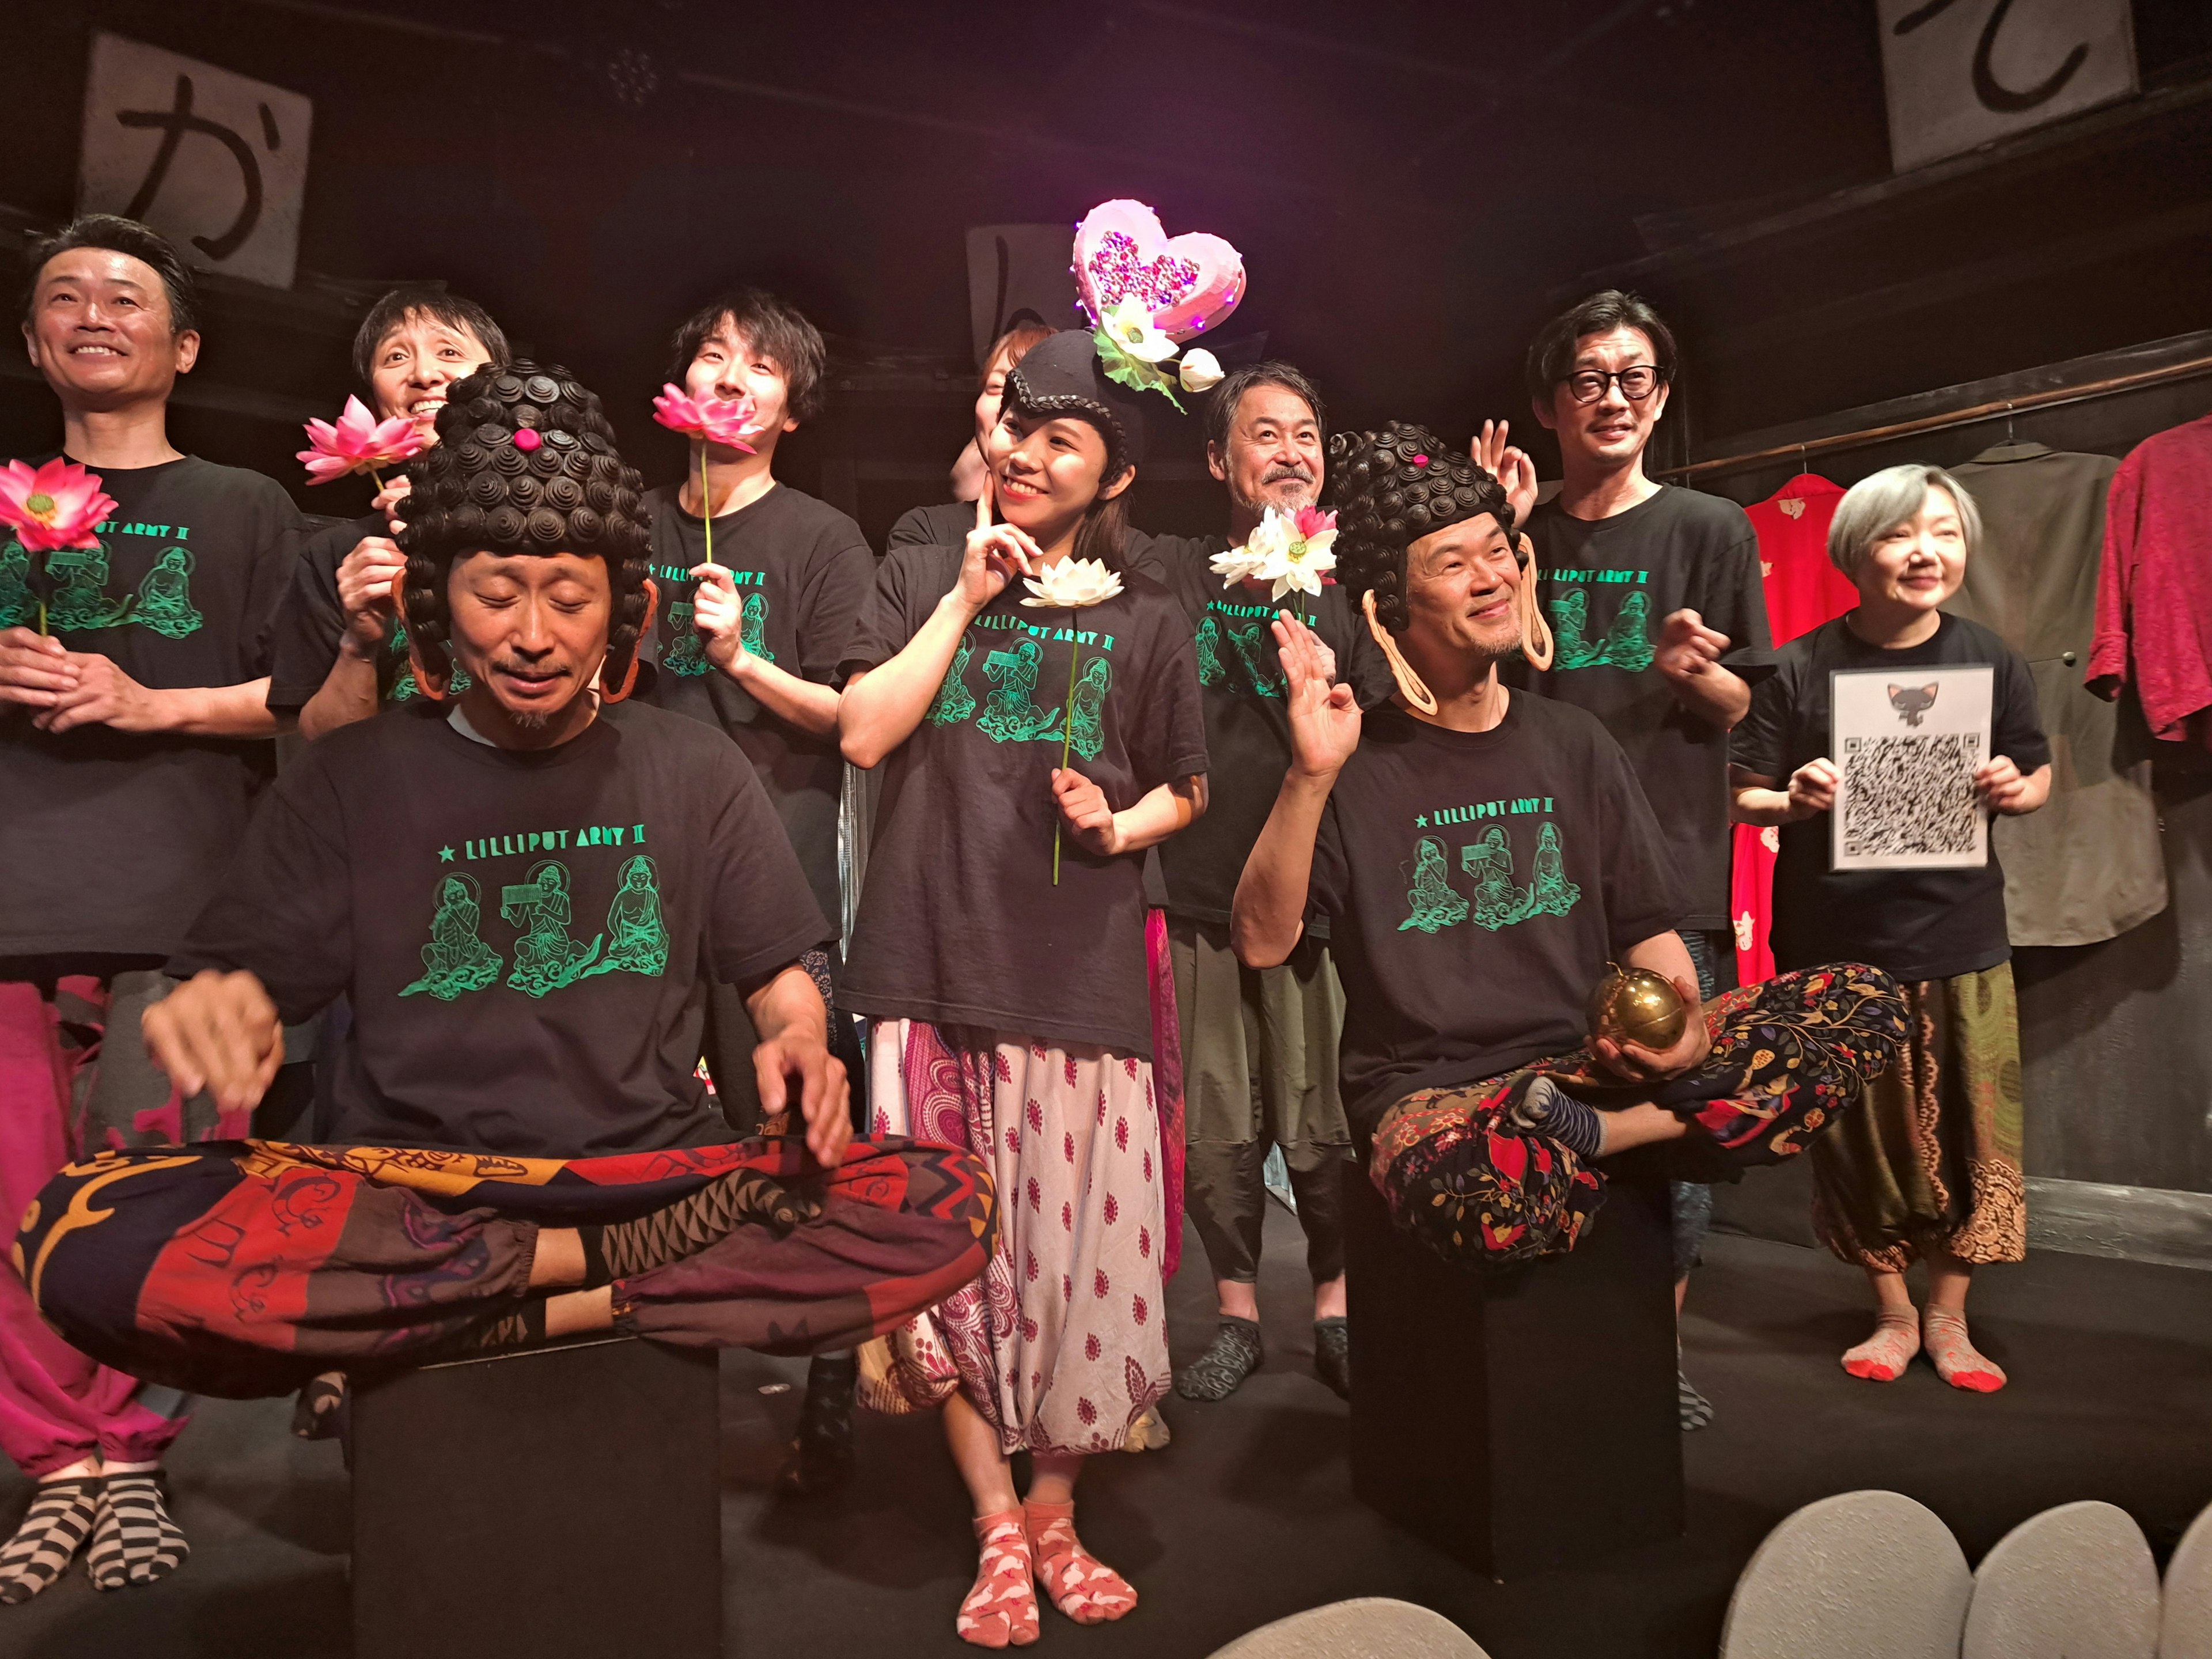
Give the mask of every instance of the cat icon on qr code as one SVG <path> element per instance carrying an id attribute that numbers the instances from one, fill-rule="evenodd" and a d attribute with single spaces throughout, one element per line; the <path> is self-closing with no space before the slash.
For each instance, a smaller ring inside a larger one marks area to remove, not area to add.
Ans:
<path id="1" fill-rule="evenodd" d="M 1976 792 L 1973 775 L 1990 757 L 1994 676 L 1986 665 L 1929 665 L 1905 676 L 1877 671 L 1838 671 L 1832 681 L 1833 749 L 1839 775 L 1831 851 L 1837 870 L 1980 867 L 1988 860 L 1988 818 Z"/>

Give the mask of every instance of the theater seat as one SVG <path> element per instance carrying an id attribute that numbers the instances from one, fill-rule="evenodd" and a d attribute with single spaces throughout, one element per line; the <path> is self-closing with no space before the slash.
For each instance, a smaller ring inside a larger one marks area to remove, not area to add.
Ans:
<path id="1" fill-rule="evenodd" d="M 2014 1528 L 1994 1547 L 1978 1566 L 1962 1646 L 1962 1659 L 2156 1659 L 2161 1593 L 2154 1559 L 2141 1530 L 2128 1513 L 2108 1503 L 2074 1503 L 2045 1511 Z"/>
<path id="2" fill-rule="evenodd" d="M 1719 1659 L 1957 1659 L 1974 1582 L 1960 1547 L 1945 1523 L 1925 1506 L 1893 1492 L 1862 1490 L 1820 1500 L 1792 1513 L 1772 1530 L 1741 1574 L 1724 1622 Z"/>
<path id="3" fill-rule="evenodd" d="M 1439 1613 L 1390 1598 L 1358 1598 L 1316 1608 L 1268 1624 L 1217 1650 L 1209 1659 L 1487 1659 L 1485 1649 Z"/>

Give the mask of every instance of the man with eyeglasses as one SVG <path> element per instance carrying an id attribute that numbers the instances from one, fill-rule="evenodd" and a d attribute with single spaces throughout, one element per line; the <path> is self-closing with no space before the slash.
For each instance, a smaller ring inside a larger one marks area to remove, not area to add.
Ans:
<path id="1" fill-rule="evenodd" d="M 1536 417 L 1559 441 L 1563 481 L 1558 495 L 1531 513 L 1526 527 L 1535 549 L 1540 600 L 1556 641 L 1553 665 L 1540 673 L 1522 664 L 1512 683 L 1595 714 L 1626 750 L 1658 821 L 1689 908 L 1679 928 L 1708 1000 L 1737 982 L 1729 915 L 1730 848 L 1726 734 L 1749 708 L 1751 685 L 1771 649 L 1755 531 L 1735 502 L 1650 479 L 1643 458 L 1665 406 L 1677 359 L 1672 332 L 1649 304 L 1634 295 L 1607 289 L 1585 298 L 1544 326 L 1528 349 L 1526 374 Z M 1711 1220 L 1710 1188 L 1681 1183 L 1674 1189 L 1677 1309 Z M 1678 1386 L 1682 1427 L 1700 1429 L 1711 1419 L 1711 1406 L 1683 1378 Z"/>

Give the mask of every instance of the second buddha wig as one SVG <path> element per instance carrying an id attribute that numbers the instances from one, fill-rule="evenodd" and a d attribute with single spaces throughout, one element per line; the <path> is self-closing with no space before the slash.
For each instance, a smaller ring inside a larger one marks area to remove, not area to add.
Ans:
<path id="1" fill-rule="evenodd" d="M 651 626 L 656 593 L 648 575 L 649 526 L 641 507 L 641 477 L 622 460 L 599 399 L 558 367 L 520 361 L 483 368 L 453 386 L 437 422 L 440 444 L 409 465 L 412 490 L 401 512 L 406 526 L 397 539 L 408 557 L 404 589 L 404 619 L 416 681 L 429 696 L 442 697 L 452 676 L 447 581 L 454 558 L 477 550 L 545 556 L 565 552 L 605 561 L 613 601 L 608 645 L 598 682 L 604 697 L 619 702 L 635 684 L 638 642 Z"/>
<path id="2" fill-rule="evenodd" d="M 1427 714 L 1436 712 L 1436 700 L 1399 651 L 1392 634 L 1407 627 L 1407 554 L 1411 543 L 1455 523 L 1489 514 L 1510 538 L 1515 536 L 1514 516 L 1503 486 L 1489 472 L 1420 426 L 1391 421 L 1382 432 L 1338 433 L 1330 439 L 1330 494 L 1337 513 L 1337 576 L 1364 614 L 1407 701 Z M 1551 666 L 1553 640 L 1536 604 L 1533 550 L 1524 536 L 1518 538 L 1522 577 L 1516 605 L 1522 625 L 1523 654 L 1540 670 Z"/>

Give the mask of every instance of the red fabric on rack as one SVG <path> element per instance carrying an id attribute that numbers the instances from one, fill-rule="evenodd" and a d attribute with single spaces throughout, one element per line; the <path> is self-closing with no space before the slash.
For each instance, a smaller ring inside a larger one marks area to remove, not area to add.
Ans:
<path id="1" fill-rule="evenodd" d="M 2180 739 L 2189 736 L 2192 718 L 2212 708 L 2212 415 L 2151 436 L 2130 453 L 2112 481 L 2106 523 L 2095 633 L 2084 679 L 2090 690 L 2110 700 L 2132 678 L 2152 731 L 2159 738 Z M 2201 718 L 2194 722 L 2202 736 L 2212 726 Z"/>
<path id="2" fill-rule="evenodd" d="M 1827 532 L 1844 489 L 1826 478 L 1808 472 L 1793 478 L 1772 496 L 1746 509 L 1757 533 L 1773 644 L 1778 647 L 1850 609 L 1857 599 L 1856 587 L 1835 568 L 1826 555 Z M 1769 944 L 1773 868 L 1778 848 L 1777 830 L 1739 823 L 1735 826 L 1730 907 L 1741 984 L 1752 985 L 1773 977 L 1776 967 Z"/>

